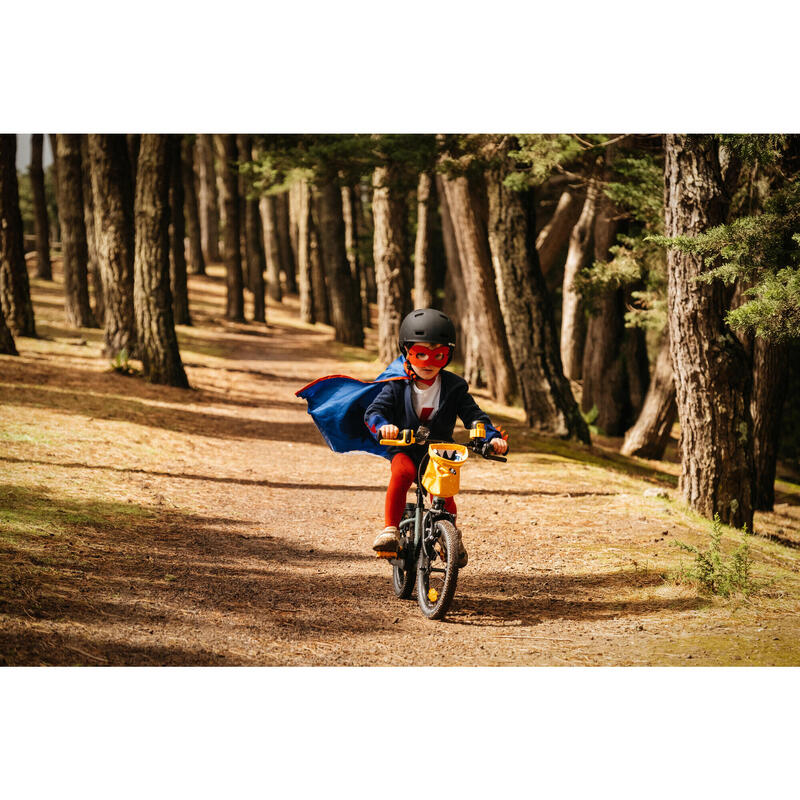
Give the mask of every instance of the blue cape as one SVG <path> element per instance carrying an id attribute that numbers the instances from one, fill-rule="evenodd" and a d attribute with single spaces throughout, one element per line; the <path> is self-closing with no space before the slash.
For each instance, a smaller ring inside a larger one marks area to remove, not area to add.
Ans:
<path id="1" fill-rule="evenodd" d="M 296 396 L 306 399 L 308 406 L 308 411 L 326 442 L 334 452 L 344 452 L 359 451 L 389 458 L 388 447 L 380 445 L 371 434 L 364 421 L 365 412 L 388 380 L 408 380 L 404 367 L 404 356 L 399 356 L 373 381 L 364 381 L 341 375 L 328 376 L 316 380 L 296 392 Z"/>

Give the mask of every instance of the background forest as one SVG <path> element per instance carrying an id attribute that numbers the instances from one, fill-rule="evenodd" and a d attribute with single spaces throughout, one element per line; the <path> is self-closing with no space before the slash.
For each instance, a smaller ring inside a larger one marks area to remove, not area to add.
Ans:
<path id="1" fill-rule="evenodd" d="M 203 275 L 210 264 L 224 263 L 226 319 L 234 322 L 268 323 L 266 298 L 298 297 L 301 321 L 331 326 L 335 341 L 360 349 L 373 329 L 380 363 L 395 358 L 398 323 L 412 307 L 441 307 L 458 325 L 457 370 L 500 403 L 521 405 L 531 430 L 588 444 L 593 436 L 618 437 L 622 455 L 661 459 L 677 421 L 680 430 L 681 492 L 690 509 L 752 531 L 754 510 L 772 509 L 777 459 L 800 470 L 800 135 L 499 135 L 50 134 L 53 163 L 43 170 L 44 135 L 33 134 L 28 172 L 16 170 L 17 135 L 0 136 L 0 297 L 0 352 L 13 355 L 20 339 L 38 335 L 28 275 L 49 282 L 54 258 L 62 260 L 65 320 L 76 329 L 102 328 L 104 355 L 120 373 L 139 371 L 149 382 L 189 387 L 174 326 L 193 324 L 186 274 Z"/>

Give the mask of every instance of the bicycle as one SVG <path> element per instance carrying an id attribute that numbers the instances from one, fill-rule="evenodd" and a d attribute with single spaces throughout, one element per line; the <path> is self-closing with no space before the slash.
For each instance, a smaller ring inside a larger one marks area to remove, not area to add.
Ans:
<path id="1" fill-rule="evenodd" d="M 445 510 L 445 498 L 455 496 L 459 489 L 460 468 L 467 459 L 469 449 L 487 460 L 506 462 L 507 458 L 495 455 L 491 443 L 486 441 L 485 424 L 474 422 L 467 445 L 430 439 L 428 429 L 422 425 L 416 432 L 410 429 L 402 430 L 398 439 L 381 439 L 380 444 L 400 447 L 415 444 L 428 445 L 427 459 L 421 459 L 417 474 L 415 503 L 407 503 L 399 528 L 400 543 L 396 553 L 378 554 L 388 559 L 393 568 L 393 590 L 399 599 L 410 599 L 416 583 L 418 604 L 425 618 L 437 620 L 442 619 L 448 611 L 455 594 L 458 575 L 458 540 L 454 517 Z M 429 507 L 425 505 L 424 499 L 427 494 L 432 497 Z"/>

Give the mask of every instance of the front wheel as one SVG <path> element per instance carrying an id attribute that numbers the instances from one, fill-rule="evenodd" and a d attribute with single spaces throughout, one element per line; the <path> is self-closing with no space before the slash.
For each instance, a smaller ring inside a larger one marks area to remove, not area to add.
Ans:
<path id="1" fill-rule="evenodd" d="M 424 615 L 429 619 L 442 619 L 448 610 L 456 590 L 458 571 L 458 540 L 455 528 L 452 523 L 446 520 L 439 520 L 434 525 L 432 541 L 426 542 L 422 546 L 417 567 L 417 592 L 419 605 Z"/>

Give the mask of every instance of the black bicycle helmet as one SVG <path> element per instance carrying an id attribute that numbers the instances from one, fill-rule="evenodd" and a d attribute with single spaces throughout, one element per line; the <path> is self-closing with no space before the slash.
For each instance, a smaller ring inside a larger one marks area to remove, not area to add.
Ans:
<path id="1" fill-rule="evenodd" d="M 403 355 L 407 355 L 407 345 L 417 342 L 427 342 L 447 345 L 450 350 L 447 365 L 452 358 L 456 342 L 455 328 L 451 320 L 443 313 L 435 309 L 415 309 L 407 315 L 400 325 L 398 339 L 399 348 Z"/>

